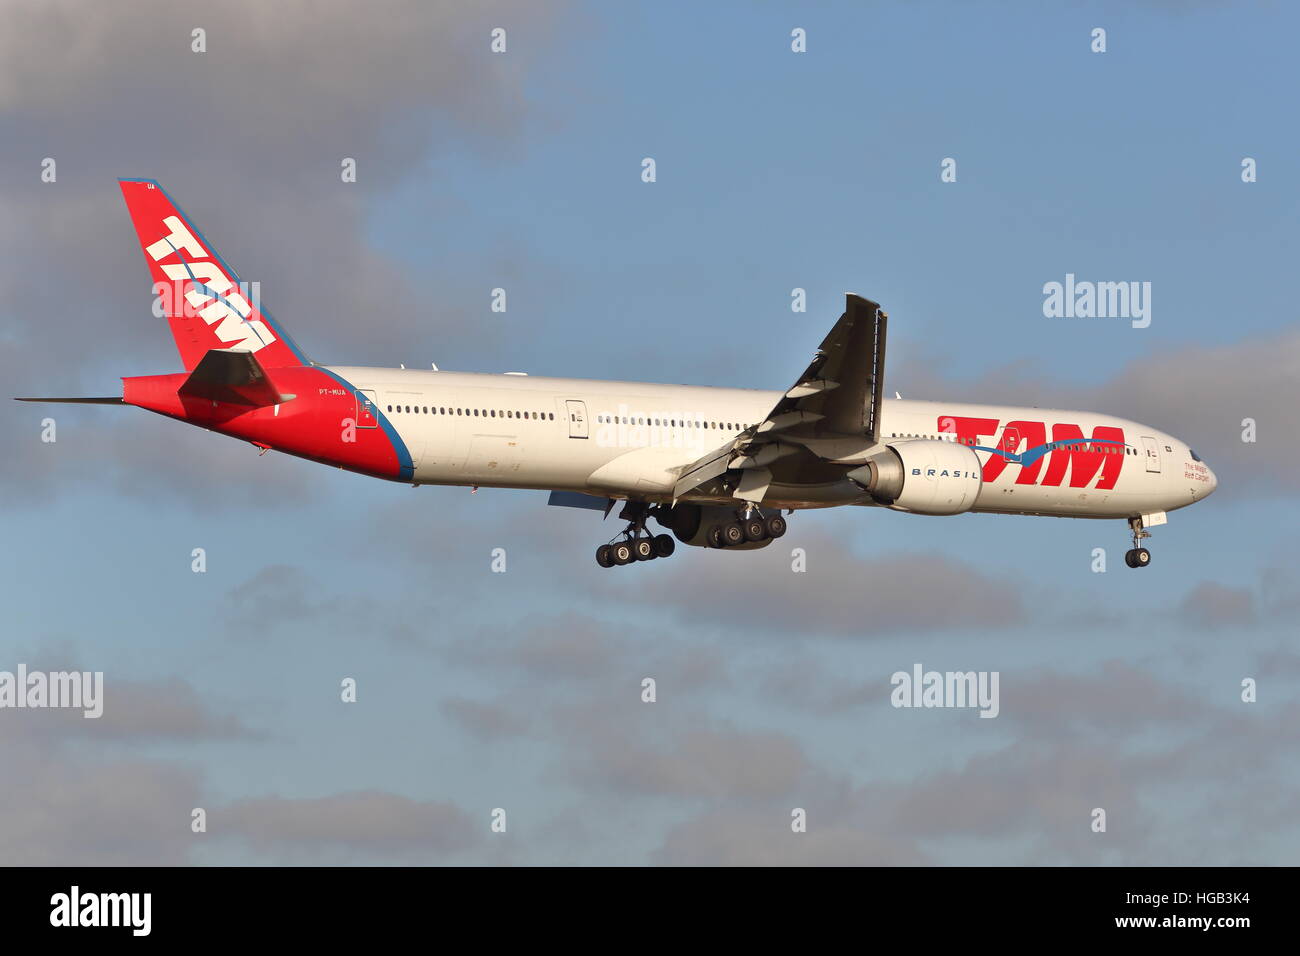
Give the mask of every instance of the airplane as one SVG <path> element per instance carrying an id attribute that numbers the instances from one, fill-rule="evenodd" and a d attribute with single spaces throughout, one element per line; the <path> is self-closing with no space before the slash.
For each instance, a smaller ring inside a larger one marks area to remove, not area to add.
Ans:
<path id="1" fill-rule="evenodd" d="M 804 509 L 862 505 L 933 517 L 975 513 L 1127 520 L 1133 545 L 1124 558 L 1130 568 L 1149 566 L 1148 528 L 1166 523 L 1168 512 L 1200 501 L 1218 487 L 1214 473 L 1186 443 L 1163 431 L 1131 420 L 1082 411 L 885 398 L 883 385 L 888 317 L 876 302 L 848 293 L 844 312 L 791 387 L 781 391 L 441 371 L 320 365 L 310 360 L 155 180 L 118 180 L 154 282 L 155 312 L 166 317 L 185 371 L 124 378 L 121 397 L 19 399 L 134 406 L 273 450 L 376 478 L 412 484 L 546 490 L 552 505 L 619 513 L 624 529 L 595 550 L 598 565 L 608 568 L 671 556 L 677 543 L 726 551 L 766 547 L 787 532 L 786 515 Z M 651 517 L 672 535 L 648 529 Z"/>

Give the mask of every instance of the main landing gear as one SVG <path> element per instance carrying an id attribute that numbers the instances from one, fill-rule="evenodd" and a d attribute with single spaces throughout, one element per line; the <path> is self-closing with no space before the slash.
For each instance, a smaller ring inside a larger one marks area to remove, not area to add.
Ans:
<path id="1" fill-rule="evenodd" d="M 779 538 L 785 534 L 787 527 L 785 519 L 778 513 L 764 517 L 754 509 L 742 514 L 737 521 L 721 522 L 710 525 L 707 534 L 708 545 L 713 548 L 725 548 Z"/>
<path id="2" fill-rule="evenodd" d="M 721 506 L 702 507 L 688 504 L 673 506 L 628 501 L 618 515 L 629 523 L 618 537 L 596 549 L 596 562 L 606 568 L 669 557 L 675 552 L 677 539 L 692 545 L 717 548 L 740 547 L 782 537 L 787 531 L 787 521 L 778 512 L 766 515 L 753 506 L 738 508 L 733 511 Z M 674 531 L 674 535 L 665 534 L 653 535 L 645 528 L 650 517 Z M 710 515 L 728 518 L 705 527 L 703 519 Z"/>
<path id="3" fill-rule="evenodd" d="M 1125 562 L 1131 568 L 1140 568 L 1148 566 L 1151 560 L 1150 552 L 1145 548 L 1140 546 L 1141 540 L 1150 536 L 1150 532 L 1146 531 L 1141 517 L 1128 518 L 1132 536 L 1134 547 L 1125 553 Z"/>
<path id="4" fill-rule="evenodd" d="M 597 548 L 596 561 L 601 567 L 606 568 L 669 557 L 675 552 L 676 540 L 669 534 L 652 535 L 646 528 L 646 522 L 652 512 L 651 506 L 638 502 L 628 502 L 620 513 L 620 517 L 628 520 L 629 524 L 618 538 Z"/>

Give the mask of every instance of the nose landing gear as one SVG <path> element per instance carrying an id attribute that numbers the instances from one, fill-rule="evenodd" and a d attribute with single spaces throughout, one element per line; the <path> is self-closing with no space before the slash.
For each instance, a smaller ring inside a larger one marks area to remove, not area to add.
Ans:
<path id="1" fill-rule="evenodd" d="M 1144 529 L 1142 517 L 1130 517 L 1129 521 L 1134 547 L 1125 553 L 1125 563 L 1131 568 L 1140 568 L 1148 566 L 1151 560 L 1150 550 L 1140 546 L 1141 540 L 1151 536 L 1149 532 Z"/>

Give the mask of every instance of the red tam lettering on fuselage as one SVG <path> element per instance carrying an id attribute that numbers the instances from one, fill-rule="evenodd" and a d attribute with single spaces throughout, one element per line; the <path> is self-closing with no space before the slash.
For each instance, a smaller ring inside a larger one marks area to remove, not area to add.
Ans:
<path id="1" fill-rule="evenodd" d="M 983 465 L 983 482 L 993 482 L 1000 477 L 1010 463 L 1021 466 L 1015 484 L 1059 487 L 1069 471 L 1069 486 L 1075 488 L 1087 487 L 1101 473 L 1096 485 L 1096 490 L 1109 490 L 1114 488 L 1123 466 L 1125 442 L 1123 429 L 1115 426 L 1095 426 L 1091 439 L 1086 439 L 1078 425 L 1059 423 L 1051 426 L 1051 446 L 1047 444 L 1047 426 L 1045 422 L 1013 421 L 1007 423 L 996 446 L 987 446 L 981 438 L 996 436 L 1000 424 L 998 419 L 957 416 L 940 416 L 937 423 L 939 432 L 955 435 L 957 443 L 993 451 Z M 1049 459 L 1046 474 L 1039 479 L 1045 457 Z"/>
<path id="2" fill-rule="evenodd" d="M 1123 465 L 1125 440 L 1122 428 L 1111 426 L 1095 426 L 1091 442 L 1083 440 L 1083 431 L 1077 425 L 1057 424 L 1052 427 L 1052 443 L 1061 443 L 1051 452 L 1049 465 L 1042 484 L 1052 486 L 1060 486 L 1068 467 L 1070 474 L 1070 488 L 1086 487 L 1100 470 L 1101 476 L 1096 485 L 1097 490 L 1109 490 L 1114 488 Z"/>

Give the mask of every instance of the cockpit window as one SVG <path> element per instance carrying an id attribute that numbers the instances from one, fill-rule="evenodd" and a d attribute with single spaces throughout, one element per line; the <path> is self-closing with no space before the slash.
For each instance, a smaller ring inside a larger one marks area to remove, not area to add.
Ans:
<path id="1" fill-rule="evenodd" d="M 1189 454 L 1193 460 L 1197 462 L 1201 462 L 1202 460 L 1194 451 L 1189 448 Z"/>

